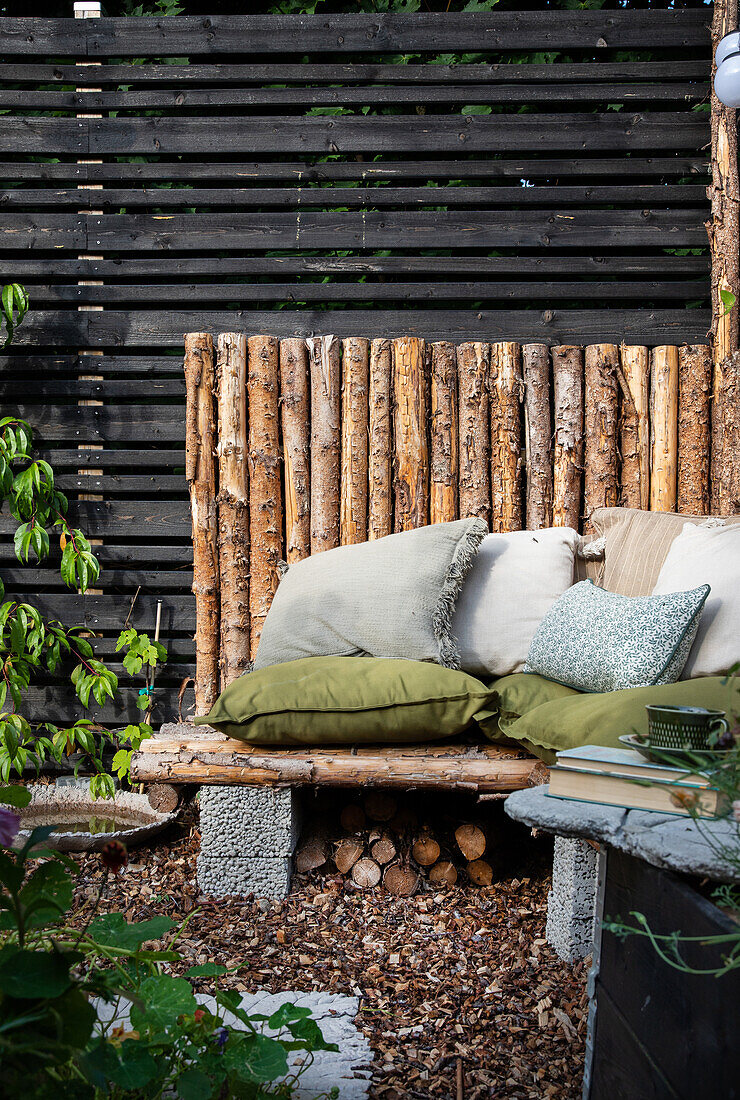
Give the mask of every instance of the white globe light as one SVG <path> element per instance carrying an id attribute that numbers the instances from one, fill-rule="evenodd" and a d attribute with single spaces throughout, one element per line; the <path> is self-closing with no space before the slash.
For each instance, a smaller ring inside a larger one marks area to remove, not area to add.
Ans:
<path id="1" fill-rule="evenodd" d="M 740 32 L 736 31 L 724 36 L 718 45 L 715 55 L 715 64 L 718 69 L 723 61 L 731 54 L 740 52 Z"/>
<path id="2" fill-rule="evenodd" d="M 740 53 L 730 55 L 724 60 L 716 71 L 714 83 L 714 88 L 716 96 L 724 105 L 734 108 L 740 107 Z"/>

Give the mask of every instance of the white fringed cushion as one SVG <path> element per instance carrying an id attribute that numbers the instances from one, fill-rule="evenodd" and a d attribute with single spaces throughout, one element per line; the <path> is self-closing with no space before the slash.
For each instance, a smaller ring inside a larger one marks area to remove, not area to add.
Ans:
<path id="1" fill-rule="evenodd" d="M 712 587 L 701 618 L 698 632 L 682 674 L 683 679 L 723 674 L 740 661 L 740 526 L 706 526 L 687 523 L 672 544 L 661 569 L 654 590 L 655 594 L 669 593 L 704 581 Z"/>
<path id="2" fill-rule="evenodd" d="M 534 633 L 545 615 L 562 593 L 572 585 L 574 577 L 574 560 L 580 537 L 573 529 L 560 527 L 541 530 L 486 535 L 459 597 L 452 626 L 461 653 L 461 668 L 477 676 L 504 676 L 523 669 Z"/>

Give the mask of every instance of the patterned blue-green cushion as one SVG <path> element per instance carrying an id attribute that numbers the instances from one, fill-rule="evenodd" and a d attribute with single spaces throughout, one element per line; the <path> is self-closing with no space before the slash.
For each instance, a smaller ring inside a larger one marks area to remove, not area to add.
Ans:
<path id="1" fill-rule="evenodd" d="M 531 643 L 525 670 L 584 692 L 607 692 L 636 687 L 673 683 L 678 680 L 696 635 L 703 606 L 710 590 L 709 584 L 690 591 L 643 597 L 626 597 L 599 588 L 590 581 L 582 581 L 569 588 L 552 607 L 541 623 Z"/>

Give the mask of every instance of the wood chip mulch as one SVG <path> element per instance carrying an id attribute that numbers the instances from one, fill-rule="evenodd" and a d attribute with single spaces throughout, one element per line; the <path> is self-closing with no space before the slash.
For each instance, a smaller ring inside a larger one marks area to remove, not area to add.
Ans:
<path id="1" fill-rule="evenodd" d="M 360 892 L 335 875 L 296 877 L 289 900 L 278 904 L 252 898 L 210 899 L 197 895 L 196 860 L 199 843 L 196 806 L 192 805 L 155 847 L 133 849 L 129 866 L 108 882 L 100 910 L 121 912 L 131 921 L 163 913 L 180 920 L 196 908 L 178 945 L 185 958 L 181 969 L 210 960 L 244 969 L 221 981 L 239 990 L 327 990 L 361 997 L 357 1023 L 375 1051 L 370 1097 L 386 1100 L 405 1098 L 559 1098 L 580 1098 L 587 1012 L 586 965 L 564 965 L 545 942 L 544 933 L 551 847 L 546 841 L 526 840 L 516 859 L 516 876 L 510 870 L 490 887 L 457 886 L 441 892 L 429 890 L 407 899 L 394 898 L 381 888 Z M 81 869 L 74 920 L 84 922 L 103 879 L 99 856 L 87 855 L 80 858 Z"/>

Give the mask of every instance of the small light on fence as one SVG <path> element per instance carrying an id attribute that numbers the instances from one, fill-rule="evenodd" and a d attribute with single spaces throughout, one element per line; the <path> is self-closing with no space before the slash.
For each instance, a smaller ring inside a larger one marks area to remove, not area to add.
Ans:
<path id="1" fill-rule="evenodd" d="M 722 39 L 717 48 L 715 56 L 716 66 L 714 85 L 715 94 L 722 103 L 730 107 L 740 107 L 740 32 L 733 32 Z"/>

